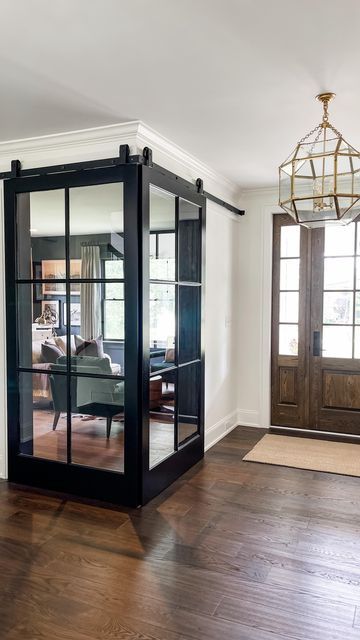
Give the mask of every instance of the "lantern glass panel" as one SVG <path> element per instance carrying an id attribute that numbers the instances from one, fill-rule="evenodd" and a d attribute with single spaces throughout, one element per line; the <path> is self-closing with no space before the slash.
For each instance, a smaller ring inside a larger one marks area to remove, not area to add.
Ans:
<path id="1" fill-rule="evenodd" d="M 311 164 L 313 171 L 314 175 L 317 180 L 322 180 L 323 176 L 326 180 L 326 185 L 324 185 L 324 189 L 322 192 L 322 185 L 320 184 L 318 185 L 319 189 L 319 193 L 326 192 L 326 188 L 329 184 L 333 190 L 334 178 L 333 180 L 335 166 L 334 163 L 334 155 L 324 155 L 313 158 Z"/>
<path id="2" fill-rule="evenodd" d="M 333 195 L 325 198 L 309 198 L 305 200 L 298 200 L 295 205 L 298 214 L 299 222 L 310 226 L 311 227 L 322 226 L 325 221 L 337 220 L 337 214 Z"/>
<path id="3" fill-rule="evenodd" d="M 304 143 L 300 144 L 296 154 L 297 159 L 319 156 L 320 155 L 324 155 L 334 154 L 338 146 L 339 138 L 335 138 L 325 139 L 323 133 L 317 142 L 311 141 Z"/>
<path id="4" fill-rule="evenodd" d="M 304 177 L 294 176 L 294 182 L 293 191 L 295 199 L 300 198 L 312 198 L 314 193 L 314 179 L 312 176 Z"/>
<path id="5" fill-rule="evenodd" d="M 286 166 L 284 171 L 281 167 L 280 174 L 280 200 L 281 202 L 285 201 L 290 200 L 291 196 L 291 175 L 286 171 L 290 165 L 290 172 L 291 170 L 291 164 Z"/>
<path id="6" fill-rule="evenodd" d="M 285 203 L 281 203 L 282 208 L 297 222 L 295 210 L 292 201 L 291 202 Z"/>
<path id="7" fill-rule="evenodd" d="M 357 155 L 358 151 L 345 140 L 341 137 L 338 149 L 339 154 L 340 153 L 344 153 L 350 155 Z"/>
<path id="8" fill-rule="evenodd" d="M 338 163 L 340 158 L 346 158 L 348 162 L 348 173 L 345 175 L 339 175 L 338 182 L 337 193 L 342 194 L 360 195 L 360 160 L 359 156 L 338 156 Z"/>
<path id="9" fill-rule="evenodd" d="M 338 205 L 342 222 L 346 224 L 354 220 L 360 213 L 360 200 L 355 198 L 347 197 L 338 197 Z"/>
<path id="10" fill-rule="evenodd" d="M 337 154 L 337 193 L 343 193 L 349 194 L 353 192 L 353 177 L 354 173 L 353 168 L 354 168 L 353 159 L 351 156 L 343 154 Z"/>

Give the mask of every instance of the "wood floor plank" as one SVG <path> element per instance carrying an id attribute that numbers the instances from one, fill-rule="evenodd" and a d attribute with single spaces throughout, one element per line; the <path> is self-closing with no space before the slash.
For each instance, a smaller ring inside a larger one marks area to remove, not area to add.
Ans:
<path id="1" fill-rule="evenodd" d="M 111 508 L 0 482 L 0 638 L 6 640 L 93 640 L 114 638 L 128 640 L 338 640 L 350 640 L 360 637 L 360 479 L 242 462 L 242 457 L 263 434 L 261 430 L 242 427 L 235 430 L 208 452 L 203 460 L 143 509 Z"/>
<path id="2" fill-rule="evenodd" d="M 291 614 L 283 609 L 262 604 L 255 607 L 253 601 L 240 600 L 236 598 L 224 598 L 216 611 L 215 616 L 229 620 L 236 621 L 251 620 L 251 624 L 256 628 L 277 634 L 286 633 L 291 637 L 301 640 L 328 640 L 342 640 L 358 638 L 357 632 L 350 628 L 355 612 L 350 610 L 346 628 L 333 617 L 330 626 L 328 621 L 318 615 L 321 607 L 312 606 L 309 611 L 306 604 L 303 610 L 300 605 L 297 611 L 293 610 Z"/>

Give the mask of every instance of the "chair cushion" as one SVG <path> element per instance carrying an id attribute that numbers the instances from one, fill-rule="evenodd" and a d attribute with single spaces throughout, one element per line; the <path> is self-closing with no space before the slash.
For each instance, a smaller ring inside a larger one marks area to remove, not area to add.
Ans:
<path id="1" fill-rule="evenodd" d="M 55 364 L 58 358 L 64 355 L 64 351 L 55 344 L 50 343 L 46 341 L 43 343 L 41 343 L 41 351 L 42 361 L 45 363 L 51 363 Z"/>
<path id="2" fill-rule="evenodd" d="M 75 343 L 76 349 L 75 354 L 80 355 L 104 358 L 103 340 L 102 336 L 92 340 L 84 340 L 81 336 L 75 335 Z"/>
<path id="3" fill-rule="evenodd" d="M 67 348 L 67 335 L 63 335 L 59 336 L 55 336 L 54 341 L 57 347 L 58 347 L 62 350 L 64 354 L 66 354 Z M 75 340 L 75 336 L 71 335 L 70 345 L 71 353 L 73 356 L 75 353 L 76 349 Z"/>

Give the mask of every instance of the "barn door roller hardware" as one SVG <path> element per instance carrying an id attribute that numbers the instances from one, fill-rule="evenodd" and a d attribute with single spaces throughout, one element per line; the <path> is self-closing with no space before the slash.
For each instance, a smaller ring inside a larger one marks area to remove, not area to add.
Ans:
<path id="1" fill-rule="evenodd" d="M 155 169 L 164 175 L 187 187 L 191 191 L 201 194 L 209 200 L 223 207 L 229 211 L 241 216 L 246 212 L 204 190 L 203 185 L 203 180 L 199 177 L 194 184 L 158 165 L 153 162 L 152 148 L 144 147 L 142 154 L 135 155 L 131 155 L 129 145 L 125 144 L 119 146 L 119 154 L 116 158 L 102 159 L 42 167 L 27 169 L 21 169 L 21 160 L 13 160 L 11 163 L 11 170 L 7 172 L 0 172 L 0 180 L 26 177 L 30 177 L 83 170 L 89 171 L 89 170 L 121 165 L 126 164 L 137 164 L 146 166 Z"/>

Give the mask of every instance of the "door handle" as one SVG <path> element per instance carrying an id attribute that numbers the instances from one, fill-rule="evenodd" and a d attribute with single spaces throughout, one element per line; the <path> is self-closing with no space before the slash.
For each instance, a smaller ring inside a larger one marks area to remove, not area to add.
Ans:
<path id="1" fill-rule="evenodd" d="M 320 356 L 321 354 L 321 335 L 320 331 L 314 331 L 313 334 L 313 356 Z"/>

